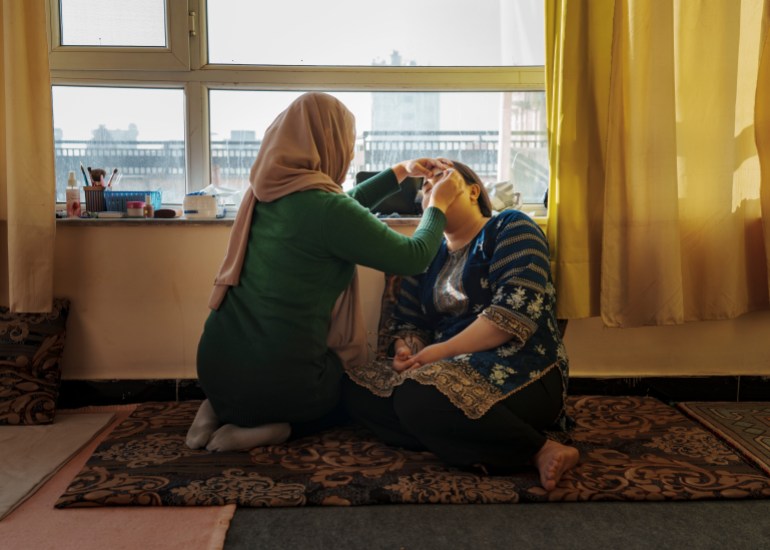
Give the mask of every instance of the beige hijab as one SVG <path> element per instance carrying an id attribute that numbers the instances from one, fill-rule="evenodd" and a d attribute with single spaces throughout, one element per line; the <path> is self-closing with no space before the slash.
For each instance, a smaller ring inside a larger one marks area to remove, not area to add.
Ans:
<path id="1" fill-rule="evenodd" d="M 306 93 L 298 98 L 276 118 L 267 130 L 250 174 L 251 192 L 246 193 L 236 216 L 224 260 L 216 277 L 209 305 L 213 309 L 218 309 L 230 287 L 238 284 L 243 265 L 254 208 L 257 201 L 270 202 L 295 192 L 316 189 L 337 193 L 343 192 L 341 186 L 352 158 L 355 140 L 355 121 L 351 112 L 336 98 L 324 93 Z M 355 274 L 351 285 L 342 293 L 334 307 L 327 344 L 339 356 L 346 367 L 360 365 L 366 361 L 366 338 L 360 304 L 357 276 Z"/>

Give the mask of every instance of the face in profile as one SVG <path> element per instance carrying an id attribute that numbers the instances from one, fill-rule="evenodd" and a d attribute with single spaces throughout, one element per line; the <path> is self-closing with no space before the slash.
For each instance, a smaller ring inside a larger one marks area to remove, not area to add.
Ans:
<path id="1" fill-rule="evenodd" d="M 430 177 L 425 179 L 421 190 L 423 194 L 422 201 L 423 210 L 427 209 L 431 194 L 436 185 L 446 179 L 450 179 L 455 180 L 461 184 L 462 192 L 460 196 L 450 205 L 446 215 L 449 216 L 449 209 L 453 210 L 458 207 L 458 203 L 463 203 L 462 208 L 470 206 L 478 199 L 480 192 L 480 185 L 473 182 L 469 182 L 456 168 L 451 170 L 436 172 Z"/>
<path id="2" fill-rule="evenodd" d="M 424 179 L 421 189 L 422 197 L 422 207 L 424 211 L 428 206 L 432 191 L 435 185 L 448 176 L 446 171 L 436 171 L 432 176 Z M 448 177 L 463 179 L 456 171 L 451 171 Z"/>

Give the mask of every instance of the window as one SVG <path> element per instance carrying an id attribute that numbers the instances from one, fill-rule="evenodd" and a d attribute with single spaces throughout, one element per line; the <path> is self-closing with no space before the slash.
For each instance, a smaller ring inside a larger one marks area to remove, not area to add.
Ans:
<path id="1" fill-rule="evenodd" d="M 516 190 L 528 202 L 539 202 L 548 186 L 548 163 L 545 139 L 544 100 L 542 92 L 332 92 L 355 114 L 357 130 L 356 154 L 350 168 L 346 185 L 352 185 L 357 171 L 383 170 L 404 159 L 426 156 L 451 158 L 472 166 L 485 183 L 492 184 L 512 180 L 516 182 Z M 244 186 L 263 134 L 275 115 L 301 92 L 211 90 L 209 94 L 212 182 L 223 188 L 239 189 Z M 504 116 L 515 120 L 516 132 L 500 132 Z M 500 106 L 506 102 L 516 109 L 515 113 L 501 112 Z M 505 189 L 497 189 L 499 198 L 504 197 Z M 503 159 L 498 151 L 509 151 Z"/>
<path id="2" fill-rule="evenodd" d="M 189 36 L 191 20 L 185 0 L 133 0 L 129 3 L 124 0 L 48 0 L 50 62 L 55 70 L 93 71 L 98 70 L 189 70 L 191 57 Z"/>
<path id="3" fill-rule="evenodd" d="M 180 203 L 185 193 L 213 185 L 238 191 L 245 189 L 250 168 L 268 123 L 295 97 L 306 90 L 326 91 L 340 98 L 357 117 L 357 151 L 348 182 L 351 186 L 356 171 L 383 169 L 397 161 L 420 156 L 442 156 L 467 162 L 504 200 L 517 192 L 525 203 L 540 205 L 549 179 L 545 123 L 543 9 L 542 0 L 450 0 L 392 1 L 373 18 L 368 7 L 354 0 L 321 3 L 310 0 L 285 0 L 273 3 L 238 0 L 137 0 L 128 7 L 118 0 L 50 0 L 51 56 L 57 155 L 57 199 L 63 200 L 67 172 L 81 163 L 123 173 L 120 185 L 162 189 L 165 203 Z"/>
<path id="4" fill-rule="evenodd" d="M 411 67 L 494 66 L 543 65 L 543 8 L 541 0 L 392 0 L 375 11 L 358 0 L 336 0 L 332 2 L 314 2 L 306 0 L 285 0 L 274 2 L 266 10 L 265 3 L 251 0 L 208 0 L 208 62 L 218 64 L 306 66 L 407 66 Z"/>
<path id="5" fill-rule="evenodd" d="M 167 203 L 182 203 L 185 187 L 184 98 L 182 89 L 137 88 L 54 85 L 52 90 L 54 115 L 56 172 L 57 182 L 66 182 L 69 171 L 74 170 L 80 176 L 80 165 L 102 168 L 110 175 L 117 167 L 116 188 L 147 191 L 161 189 L 163 198 Z"/>
<path id="6" fill-rule="evenodd" d="M 134 0 L 131 11 L 121 10 L 121 3 L 115 0 L 103 0 L 97 3 L 86 0 L 60 0 L 61 46 L 91 46 L 148 47 L 165 48 L 167 44 L 165 8 L 163 0 Z"/>

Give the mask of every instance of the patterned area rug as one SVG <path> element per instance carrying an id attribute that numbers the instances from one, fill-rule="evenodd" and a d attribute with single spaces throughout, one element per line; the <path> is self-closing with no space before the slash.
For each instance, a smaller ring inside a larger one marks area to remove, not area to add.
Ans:
<path id="1" fill-rule="evenodd" d="M 585 397 L 571 397 L 567 406 L 577 424 L 568 437 L 581 450 L 581 462 L 563 478 L 557 488 L 548 494 L 541 488 L 534 468 L 511 476 L 491 476 L 444 466 L 432 453 L 407 451 L 382 445 L 366 431 L 348 425 L 278 446 L 258 448 L 248 453 L 213 453 L 189 450 L 184 443 L 185 435 L 200 402 L 142 404 L 103 442 L 57 502 L 59 508 L 93 506 L 189 506 L 235 504 L 246 507 L 281 507 L 315 505 L 359 505 L 405 503 L 504 503 L 562 501 L 644 501 L 718 499 L 770 498 L 770 477 L 742 459 L 732 449 L 671 406 L 649 397 Z"/>
<path id="2" fill-rule="evenodd" d="M 719 437 L 725 440 L 740 453 L 770 475 L 770 402 L 687 402 L 678 404 L 679 408 L 713 432 Z"/>

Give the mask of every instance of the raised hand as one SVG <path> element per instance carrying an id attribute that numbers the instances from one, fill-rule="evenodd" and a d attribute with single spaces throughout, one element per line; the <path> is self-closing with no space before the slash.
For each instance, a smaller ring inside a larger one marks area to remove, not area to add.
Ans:
<path id="1" fill-rule="evenodd" d="M 401 162 L 394 166 L 393 169 L 400 183 L 407 177 L 420 177 L 429 178 L 433 177 L 438 173 L 442 172 L 452 167 L 452 162 L 444 158 L 419 158 Z"/>
<path id="2" fill-rule="evenodd" d="M 423 186 L 422 190 L 424 198 L 423 203 L 423 207 L 433 206 L 438 208 L 445 212 L 447 208 L 462 192 L 466 184 L 464 180 L 460 174 L 451 168 L 446 170 L 437 177 L 427 181 Z"/>

